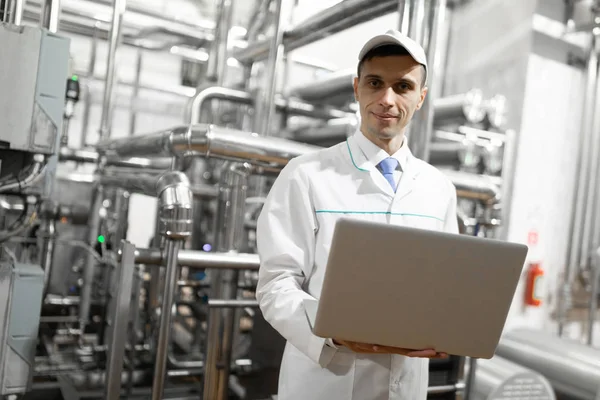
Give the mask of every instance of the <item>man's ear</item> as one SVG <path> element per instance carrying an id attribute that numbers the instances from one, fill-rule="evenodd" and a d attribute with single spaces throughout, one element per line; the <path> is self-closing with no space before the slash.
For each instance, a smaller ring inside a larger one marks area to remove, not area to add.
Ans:
<path id="1" fill-rule="evenodd" d="M 416 109 L 419 110 L 422 106 L 428 92 L 428 87 L 426 86 L 421 90 L 421 94 L 419 103 L 417 105 Z"/>
<path id="2" fill-rule="evenodd" d="M 358 88 L 359 78 L 357 77 L 355 77 L 353 81 L 353 85 L 354 91 L 355 101 L 359 101 Z"/>

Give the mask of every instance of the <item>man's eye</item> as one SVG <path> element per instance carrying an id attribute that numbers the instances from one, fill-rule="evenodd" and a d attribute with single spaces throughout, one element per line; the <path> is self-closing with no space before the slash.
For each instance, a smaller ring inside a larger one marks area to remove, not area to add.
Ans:
<path id="1" fill-rule="evenodd" d="M 369 86 L 373 87 L 377 87 L 379 86 L 379 82 L 377 81 L 370 81 L 368 82 Z"/>

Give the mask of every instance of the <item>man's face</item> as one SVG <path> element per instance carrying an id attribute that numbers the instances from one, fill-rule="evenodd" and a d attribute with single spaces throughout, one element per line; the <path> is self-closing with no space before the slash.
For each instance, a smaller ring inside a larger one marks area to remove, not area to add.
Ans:
<path id="1" fill-rule="evenodd" d="M 361 122 L 361 131 L 369 138 L 376 141 L 388 141 L 400 135 L 403 139 L 404 132 L 415 111 L 421 107 L 428 89 L 421 86 L 424 71 L 419 63 L 409 56 L 387 56 L 385 57 L 376 57 L 363 63 L 360 79 L 355 77 L 354 84 L 355 97 L 360 106 Z"/>

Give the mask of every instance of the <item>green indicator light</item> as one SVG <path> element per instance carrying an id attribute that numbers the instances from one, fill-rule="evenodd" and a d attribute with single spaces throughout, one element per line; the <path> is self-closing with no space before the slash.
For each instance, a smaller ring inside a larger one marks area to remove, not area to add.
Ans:
<path id="1" fill-rule="evenodd" d="M 104 243 L 105 241 L 105 237 L 103 235 L 99 235 L 97 240 L 98 240 L 99 243 Z"/>
<path id="2" fill-rule="evenodd" d="M 78 76 L 77 75 L 73 75 L 71 79 L 71 80 L 76 81 L 78 81 Z"/>

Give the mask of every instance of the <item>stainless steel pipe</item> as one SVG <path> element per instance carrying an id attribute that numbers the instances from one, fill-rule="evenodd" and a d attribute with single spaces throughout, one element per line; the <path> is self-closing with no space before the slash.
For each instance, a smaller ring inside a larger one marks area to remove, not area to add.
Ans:
<path id="1" fill-rule="evenodd" d="M 248 188 L 248 178 L 252 171 L 248 164 L 240 163 L 225 163 L 223 169 L 219 186 L 220 190 L 216 223 L 221 229 L 215 240 L 216 250 L 223 252 L 236 252 L 241 250 L 244 230 L 245 214 L 245 206 Z M 231 349 L 233 341 L 234 322 L 235 316 L 234 309 L 212 310 L 209 315 L 206 345 L 204 392 L 204 400 L 225 400 L 228 389 L 229 379 L 229 366 L 231 362 Z M 229 269 L 224 271 L 218 270 L 211 271 L 211 298 L 218 299 L 232 300 L 236 298 L 238 286 L 238 269 Z"/>
<path id="2" fill-rule="evenodd" d="M 215 268 L 228 269 L 258 270 L 260 264 L 258 255 L 254 254 L 211 253 L 207 252 L 183 249 L 178 254 L 178 265 L 194 268 L 204 268 L 211 269 Z M 138 248 L 136 251 L 136 263 L 148 265 L 162 265 L 164 258 L 163 253 L 158 249 L 142 249 Z"/>
<path id="3" fill-rule="evenodd" d="M 43 295 L 46 296 L 48 291 L 49 284 L 51 280 L 52 264 L 54 256 L 56 235 L 56 222 L 54 218 L 44 221 L 42 232 L 43 237 L 42 258 L 42 265 L 44 272 L 44 280 Z"/>
<path id="4" fill-rule="evenodd" d="M 467 92 L 449 96 L 437 98 L 433 99 L 434 111 L 434 125 L 443 125 L 454 122 L 462 123 L 467 122 L 475 124 L 480 123 L 484 120 L 486 114 L 485 103 L 483 96 L 483 92 L 479 89 L 472 89 Z"/>
<path id="5" fill-rule="evenodd" d="M 226 299 L 209 299 L 208 305 L 212 308 L 237 308 L 254 307 L 258 307 L 258 302 L 255 300 L 231 299 L 232 300 Z"/>
<path id="6" fill-rule="evenodd" d="M 321 102 L 325 99 L 336 96 L 345 95 L 351 99 L 353 95 L 353 81 L 358 71 L 351 69 L 347 70 L 341 70 L 327 75 L 323 78 L 317 80 L 312 83 L 308 83 L 291 89 L 290 94 L 304 100 L 314 102 Z"/>
<path id="7" fill-rule="evenodd" d="M 587 338 L 586 338 L 588 346 L 593 346 L 594 334 L 596 319 L 596 315 L 599 310 L 599 304 L 598 300 L 600 293 L 600 248 L 597 248 L 593 256 L 591 264 L 591 286 L 590 299 L 588 307 L 588 315 Z M 599 392 L 600 394 L 600 387 Z"/>
<path id="8" fill-rule="evenodd" d="M 177 127 L 170 130 L 148 135 L 144 135 L 120 139 L 102 141 L 96 146 L 99 152 L 105 154 L 114 154 L 121 157 L 129 157 L 153 155 L 158 156 L 170 156 L 195 155 L 213 157 L 250 163 L 254 165 L 279 169 L 286 165 L 291 158 L 317 150 L 318 147 L 306 145 L 280 138 L 270 137 L 261 137 L 256 134 L 209 125 L 199 124 L 191 126 Z"/>
<path id="9" fill-rule="evenodd" d="M 197 124 L 202 122 L 201 117 L 201 111 L 205 103 L 210 100 L 225 100 L 234 102 L 239 104 L 254 105 L 254 99 L 251 94 L 243 91 L 216 86 L 209 86 L 198 90 L 189 103 L 188 111 L 189 119 L 192 124 Z M 317 107 L 311 104 L 292 99 L 286 100 L 281 97 L 274 96 L 274 103 L 277 110 L 295 115 L 323 119 L 341 118 L 351 116 L 352 114 L 324 106 Z"/>
<path id="10" fill-rule="evenodd" d="M 58 32 L 59 27 L 60 13 L 60 0 L 42 0 L 42 9 L 40 15 L 40 23 L 42 27 L 47 29 L 51 32 L 55 33 Z"/>
<path id="11" fill-rule="evenodd" d="M 272 33 L 269 39 L 269 52 L 262 81 L 257 94 L 257 100 L 255 104 L 255 110 L 253 130 L 259 134 L 265 136 L 269 136 L 275 107 L 274 102 L 276 92 L 277 76 L 277 68 L 280 63 L 283 52 L 283 45 L 282 10 L 283 0 L 273 0 L 275 4 L 275 9 L 272 17 L 273 25 Z"/>
<path id="12" fill-rule="evenodd" d="M 116 76 L 116 57 L 117 49 L 121 40 L 121 33 L 123 16 L 126 9 L 126 0 L 113 0 L 113 8 L 112 23 L 109 38 L 109 45 L 106 72 L 106 82 L 103 97 L 99 136 L 100 140 L 105 137 L 110 137 L 112 122 L 112 100 L 113 92 Z"/>
<path id="13" fill-rule="evenodd" d="M 161 158 L 138 158 L 140 157 L 125 158 L 113 157 L 109 156 L 102 160 L 105 166 L 110 166 L 128 168 L 139 168 L 161 170 L 166 170 L 170 169 L 172 161 L 171 157 Z M 83 149 L 74 149 L 66 147 L 61 147 L 59 151 L 59 161 L 69 161 L 81 163 L 89 163 L 93 164 L 97 163 L 101 160 L 101 156 L 96 151 Z"/>
<path id="14" fill-rule="evenodd" d="M 167 260 L 164 289 L 162 299 L 162 303 L 159 328 L 159 332 L 157 350 L 154 373 L 154 378 L 152 390 L 152 400 L 163 400 L 165 374 L 167 370 L 167 360 L 171 323 L 172 306 L 174 301 L 175 293 L 175 287 L 174 283 L 177 278 L 177 254 L 183 243 L 179 240 L 167 240 L 166 247 Z"/>
<path id="15" fill-rule="evenodd" d="M 446 0 L 410 0 L 405 3 L 404 11 L 408 16 L 399 16 L 403 23 L 401 30 L 408 33 L 408 35 L 423 47 L 427 55 L 428 63 L 430 69 L 427 73 L 428 94 L 425 99 L 420 110 L 416 112 L 408 128 L 407 136 L 408 146 L 416 157 L 428 162 L 429 156 L 429 146 L 433 132 L 434 110 L 433 102 L 435 101 L 437 88 L 432 87 L 433 75 L 431 68 L 435 63 L 436 45 L 438 41 L 437 35 L 440 30 L 441 17 L 445 14 Z M 403 24 L 407 21 L 407 25 Z"/>
<path id="16" fill-rule="evenodd" d="M 23 12 L 25 0 L 5 0 L 4 7 L 4 12 L 2 16 L 2 22 L 19 26 L 22 25 Z"/>
<path id="17" fill-rule="evenodd" d="M 306 20 L 289 30 L 284 32 L 282 41 L 283 45 L 288 52 L 354 26 L 394 11 L 397 9 L 397 0 L 345 0 L 331 7 Z M 244 49 L 236 51 L 233 56 L 241 62 L 249 64 L 265 59 L 269 56 L 270 44 L 268 39 L 251 45 Z"/>
<path id="18" fill-rule="evenodd" d="M 570 241 L 567 251 L 564 279 L 559 299 L 558 318 L 559 335 L 562 335 L 567 309 L 570 305 L 571 287 L 581 264 L 580 255 L 582 241 L 588 239 L 583 237 L 583 226 L 585 218 L 586 196 L 591 173 L 590 169 L 591 158 L 596 156 L 590 153 L 593 134 L 593 123 L 597 101 L 598 69 L 599 65 L 597 48 L 599 41 L 595 35 L 590 34 L 590 49 L 587 62 L 586 81 L 585 93 L 581 124 L 581 135 L 576 162 L 577 177 L 573 211 L 569 231 Z"/>
<path id="19" fill-rule="evenodd" d="M 211 45 L 208 61 L 206 76 L 207 80 L 215 82 L 220 86 L 223 86 L 227 69 L 228 47 L 228 38 L 232 23 L 233 9 L 233 0 L 220 0 L 217 9 L 217 23 L 216 25 L 214 39 Z"/>
<path id="20" fill-rule="evenodd" d="M 82 334 L 89 320 L 89 313 L 91 306 L 91 300 L 95 275 L 96 260 L 93 254 L 87 253 L 82 275 L 83 282 L 81 290 L 81 295 L 79 311 L 79 322 Z M 89 222 L 87 234 L 87 244 L 93 248 L 97 243 L 101 219 L 100 212 L 102 205 L 104 193 L 104 188 L 100 185 L 96 185 L 92 192 L 92 202 L 90 210 Z"/>
<path id="21" fill-rule="evenodd" d="M 193 201 L 188 178 L 181 172 L 172 171 L 162 176 L 157 185 L 156 193 L 159 200 L 158 211 L 158 229 L 160 233 L 166 240 L 166 267 L 164 287 L 163 291 L 154 375 L 154 380 L 152 388 L 152 400 L 162 400 L 164 391 L 164 382 L 167 370 L 167 359 L 170 340 L 171 318 L 177 284 L 178 268 L 178 254 L 185 240 L 192 234 L 192 207 Z"/>
<path id="22" fill-rule="evenodd" d="M 442 171 L 452 182 L 456 188 L 458 197 L 471 199 L 480 201 L 489 206 L 499 203 L 501 198 L 501 192 L 500 188 L 484 176 L 472 174 L 464 172 L 449 170 L 444 170 Z"/>
<path id="23" fill-rule="evenodd" d="M 539 330 L 518 329 L 505 333 L 499 343 L 496 353 L 499 356 L 540 373 L 549 380 L 557 394 L 583 400 L 596 400 L 600 392 L 600 350 L 573 341 L 562 339 L 549 333 Z"/>
<path id="24" fill-rule="evenodd" d="M 126 342 L 124 339 L 127 333 L 131 300 L 134 266 L 134 247 L 130 242 L 122 241 L 122 255 L 120 267 L 116 271 L 118 284 L 112 297 L 109 308 L 112 319 L 110 322 L 110 331 L 106 373 L 105 400 L 119 400 L 121 393 L 121 386 Z"/>

